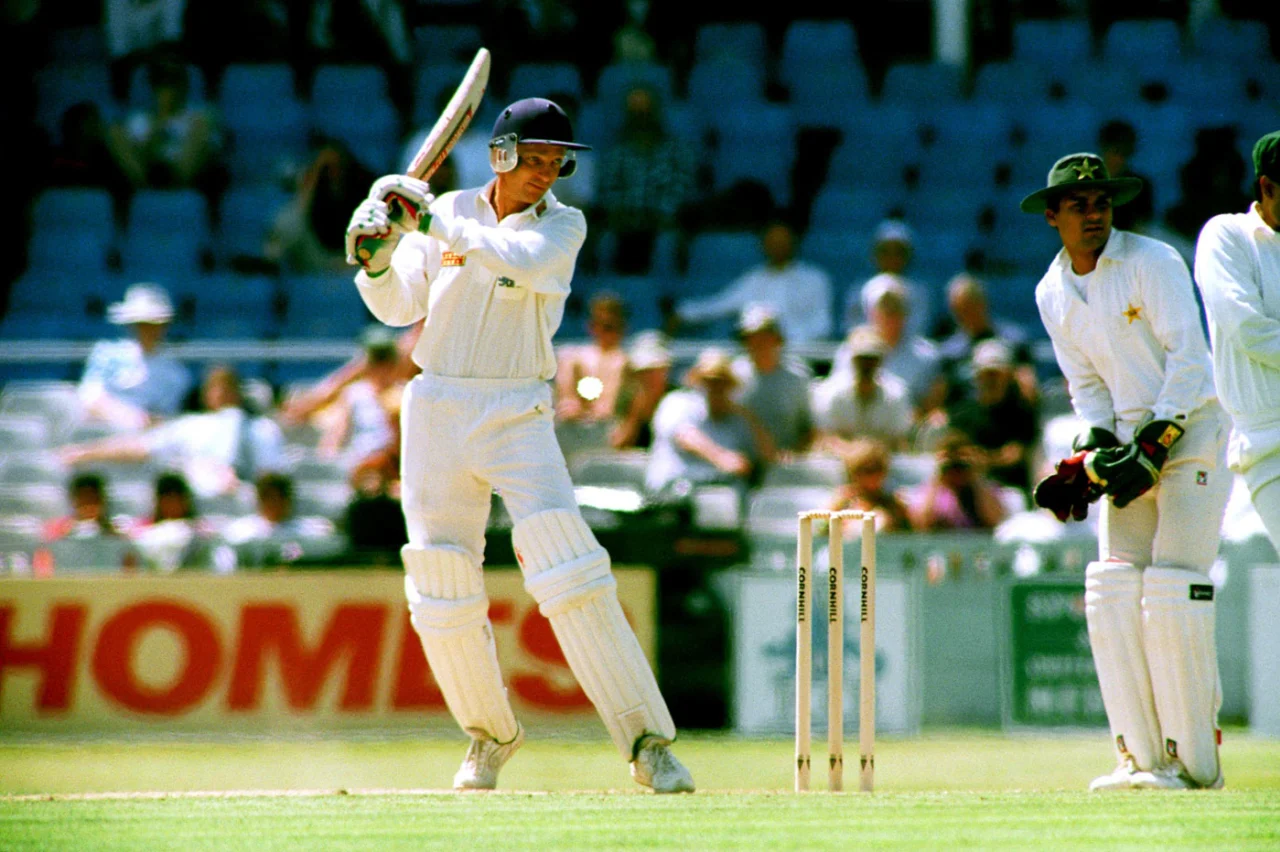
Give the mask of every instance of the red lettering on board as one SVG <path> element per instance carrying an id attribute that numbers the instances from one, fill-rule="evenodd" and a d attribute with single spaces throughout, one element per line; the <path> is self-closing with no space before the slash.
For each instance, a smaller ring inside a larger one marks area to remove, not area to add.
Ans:
<path id="1" fill-rule="evenodd" d="M 401 639 L 392 687 L 391 706 L 397 710 L 428 709 L 443 709 L 446 705 L 443 695 L 432 677 L 419 639 L 407 613 L 402 621 Z"/>
<path id="2" fill-rule="evenodd" d="M 99 687 L 108 698 L 133 711 L 161 715 L 178 715 L 201 701 L 211 687 L 220 667 L 222 651 L 214 624 L 203 614 L 183 604 L 164 601 L 144 601 L 122 609 L 105 622 L 99 632 L 93 653 L 92 670 Z M 185 663 L 171 684 L 157 688 L 140 681 L 134 667 L 134 649 L 146 631 L 158 628 L 169 629 L 179 637 L 185 646 Z"/>
<path id="3" fill-rule="evenodd" d="M 14 668 L 34 668 L 40 673 L 40 684 L 36 697 L 36 708 L 41 711 L 59 711 L 68 709 L 74 685 L 80 643 L 88 608 L 79 604 L 61 604 L 53 607 L 48 620 L 49 626 L 44 643 L 14 643 L 11 634 L 16 606 L 0 606 L 0 688 L 7 669 Z"/>
<path id="4" fill-rule="evenodd" d="M 387 608 L 383 603 L 371 604 L 346 604 L 336 607 L 316 648 L 308 649 L 303 646 L 296 610 L 288 604 L 247 604 L 242 607 L 239 637 L 227 699 L 229 709 L 246 711 L 257 709 L 260 703 L 267 657 L 272 654 L 278 659 L 282 683 L 288 705 L 295 710 L 313 709 L 330 670 L 346 659 L 345 678 L 339 702 L 341 710 L 372 710 Z"/>

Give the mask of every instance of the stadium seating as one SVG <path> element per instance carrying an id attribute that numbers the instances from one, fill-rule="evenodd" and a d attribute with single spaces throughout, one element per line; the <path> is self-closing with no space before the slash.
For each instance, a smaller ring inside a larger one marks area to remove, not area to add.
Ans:
<path id="1" fill-rule="evenodd" d="M 1087 20 L 1078 19 L 1067 19 L 1026 20 L 1015 22 L 1013 30 L 1013 59 L 1030 61 L 1045 65 L 1064 63 L 1070 64 L 1087 58 L 1093 54 L 1092 38 Z"/>
<path id="2" fill-rule="evenodd" d="M 1116 20 L 1107 30 L 1102 39 L 1102 57 L 1107 60 L 1134 66 L 1175 63 L 1183 57 L 1183 39 L 1178 24 L 1171 20 L 1162 19 L 1140 20 Z"/>
<path id="3" fill-rule="evenodd" d="M 620 62 L 605 66 L 601 71 L 596 82 L 595 102 L 609 113 L 621 110 L 624 97 L 629 90 L 638 85 L 644 85 L 657 93 L 664 104 L 675 98 L 673 74 L 668 66 L 652 62 Z"/>
<path id="4" fill-rule="evenodd" d="M 963 73 L 958 67 L 940 62 L 925 63 L 901 62 L 890 65 L 886 73 L 882 91 L 882 98 L 885 103 L 926 107 L 934 107 L 953 103 L 963 98 Z"/>
<path id="5" fill-rule="evenodd" d="M 117 110 L 111 90 L 110 75 L 105 63 L 89 62 L 49 65 L 36 71 L 35 75 L 36 91 L 36 122 L 55 140 L 60 138 L 60 121 L 67 108 L 81 102 L 89 102 L 97 105 L 105 118 L 111 119 L 116 117 Z"/>
<path id="6" fill-rule="evenodd" d="M 344 143 L 361 163 L 378 175 L 390 171 L 399 147 L 399 117 L 389 98 L 385 73 L 379 67 L 328 65 L 317 69 L 311 93 L 311 117 L 316 131 Z M 358 103 L 361 107 L 357 110 L 351 106 Z"/>
<path id="7" fill-rule="evenodd" d="M 860 67 L 856 37 L 852 25 L 846 20 L 796 20 L 789 24 L 783 37 L 779 62 L 779 76 L 784 83 L 793 88 L 806 76 L 829 65 L 844 69 L 854 66 Z"/>
<path id="8" fill-rule="evenodd" d="M 460 62 L 469 63 L 478 48 L 483 47 L 483 37 L 480 27 L 467 24 L 452 24 L 448 25 L 429 25 L 416 28 L 413 32 L 415 62 L 420 65 L 448 65 Z"/>
<path id="9" fill-rule="evenodd" d="M 842 129 L 849 113 L 868 101 L 868 85 L 865 74 L 860 65 L 850 63 L 845 65 L 835 64 L 820 66 L 805 74 L 798 76 L 791 85 L 790 100 L 794 120 L 797 126 Z"/>
<path id="10" fill-rule="evenodd" d="M 727 58 L 746 63 L 763 71 L 768 61 L 768 50 L 763 26 L 757 22 L 707 23 L 699 27 L 695 37 L 694 50 L 694 62 L 719 61 Z"/>
<path id="11" fill-rule="evenodd" d="M 718 59 L 699 62 L 691 70 L 688 82 L 688 99 L 712 127 L 716 119 L 734 111 L 723 109 L 724 105 L 730 103 L 740 106 L 762 103 L 764 99 L 765 83 L 764 71 L 760 68 L 738 59 Z"/>
<path id="12" fill-rule="evenodd" d="M 32 221 L 33 231 L 68 236 L 74 234 L 78 237 L 88 234 L 110 243 L 115 237 L 114 208 L 112 198 L 106 190 L 95 188 L 46 189 L 37 199 L 33 210 Z"/>
<path id="13" fill-rule="evenodd" d="M 509 82 L 506 100 L 510 102 L 527 97 L 545 97 L 555 94 L 570 94 L 577 100 L 582 100 L 584 88 L 579 70 L 576 66 L 568 62 L 555 62 L 553 63 L 528 63 L 517 66 L 512 72 Z"/>

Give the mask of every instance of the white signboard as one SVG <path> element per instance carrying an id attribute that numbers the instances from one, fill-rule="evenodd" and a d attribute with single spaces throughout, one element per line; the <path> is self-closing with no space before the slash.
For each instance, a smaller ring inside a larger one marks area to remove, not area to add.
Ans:
<path id="1" fill-rule="evenodd" d="M 735 577 L 732 607 L 734 615 L 734 722 L 737 732 L 751 735 L 793 733 L 795 724 L 796 580 L 791 572 L 741 574 Z M 877 730 L 892 733 L 915 733 L 921 719 L 921 670 L 918 650 L 919 578 L 915 576 L 878 577 L 876 593 Z M 859 694 L 859 590 L 856 583 L 845 584 L 844 665 L 846 731 L 855 731 Z M 813 730 L 826 731 L 827 685 L 827 634 L 823 595 L 816 595 L 812 644 Z M 814 588 L 825 588 L 824 572 L 814 575 Z"/>

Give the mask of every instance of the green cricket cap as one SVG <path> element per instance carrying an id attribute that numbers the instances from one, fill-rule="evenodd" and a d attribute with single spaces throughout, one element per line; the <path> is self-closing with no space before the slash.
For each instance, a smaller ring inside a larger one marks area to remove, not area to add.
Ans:
<path id="1" fill-rule="evenodd" d="M 1135 177 L 1112 178 L 1100 156 L 1090 151 L 1066 155 L 1055 162 L 1048 175 L 1045 187 L 1024 197 L 1019 208 L 1026 213 L 1043 213 L 1047 208 L 1049 199 L 1077 189 L 1100 189 L 1110 193 L 1114 207 L 1128 202 L 1138 195 L 1143 186 L 1142 180 Z"/>

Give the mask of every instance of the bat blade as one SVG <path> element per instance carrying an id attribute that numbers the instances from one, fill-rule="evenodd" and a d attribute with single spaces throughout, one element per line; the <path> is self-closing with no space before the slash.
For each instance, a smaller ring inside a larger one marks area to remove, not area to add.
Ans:
<path id="1" fill-rule="evenodd" d="M 462 81 L 433 127 L 423 142 L 405 173 L 421 180 L 428 180 L 444 161 L 458 140 L 462 137 L 478 109 L 486 89 L 490 68 L 490 55 L 488 50 L 482 47 L 478 51 Z"/>

